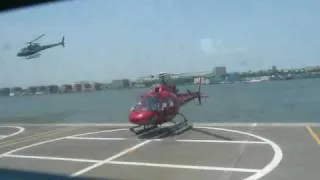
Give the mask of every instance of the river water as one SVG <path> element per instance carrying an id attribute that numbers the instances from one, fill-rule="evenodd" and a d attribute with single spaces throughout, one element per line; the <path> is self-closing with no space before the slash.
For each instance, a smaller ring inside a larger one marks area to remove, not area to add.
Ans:
<path id="1" fill-rule="evenodd" d="M 209 98 L 204 98 L 202 106 L 197 105 L 197 103 L 192 101 L 180 111 L 189 119 L 194 122 L 320 122 L 320 97 L 319 93 L 320 87 L 320 79 L 306 79 L 304 80 L 278 81 L 247 84 L 232 84 L 210 85 L 204 86 L 202 90 Z M 41 123 L 45 122 L 56 123 L 71 123 L 75 122 L 80 123 L 128 123 L 128 111 L 135 101 L 137 96 L 146 89 L 134 89 L 132 90 L 109 90 L 101 92 L 80 93 L 52 95 L 14 97 L 0 97 L 0 123 Z M 180 87 L 180 92 L 188 88 L 195 89 L 194 85 L 193 86 Z"/>

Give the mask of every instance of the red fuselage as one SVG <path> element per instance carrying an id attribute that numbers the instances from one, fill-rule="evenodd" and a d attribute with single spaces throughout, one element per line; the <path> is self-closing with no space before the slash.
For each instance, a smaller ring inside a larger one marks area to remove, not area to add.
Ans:
<path id="1" fill-rule="evenodd" d="M 166 86 L 162 84 L 155 84 L 152 88 L 142 95 L 138 100 L 135 106 L 131 108 L 129 115 L 129 121 L 134 124 L 141 125 L 148 125 L 161 124 L 172 120 L 176 116 L 180 109 L 180 107 L 198 96 L 198 92 L 192 92 L 177 94 L 175 86 Z"/>

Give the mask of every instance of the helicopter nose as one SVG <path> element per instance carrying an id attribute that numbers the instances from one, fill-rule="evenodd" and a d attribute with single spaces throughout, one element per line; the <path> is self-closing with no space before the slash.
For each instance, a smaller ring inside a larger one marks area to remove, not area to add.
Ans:
<path id="1" fill-rule="evenodd" d="M 26 55 L 22 52 L 18 52 L 17 55 L 18 56 L 20 57 Z"/>
<path id="2" fill-rule="evenodd" d="M 148 111 L 138 112 L 133 111 L 129 113 L 129 121 L 132 123 L 140 125 L 152 124 L 156 117 L 153 112 Z"/>

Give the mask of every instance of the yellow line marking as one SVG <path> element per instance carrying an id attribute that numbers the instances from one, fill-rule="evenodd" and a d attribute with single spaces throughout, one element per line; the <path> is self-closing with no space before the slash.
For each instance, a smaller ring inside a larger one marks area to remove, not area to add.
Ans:
<path id="1" fill-rule="evenodd" d="M 20 143 L 29 141 L 38 139 L 47 137 L 57 134 L 67 132 L 72 130 L 73 128 L 74 130 L 80 127 L 68 127 L 66 128 L 62 128 L 62 129 L 60 128 L 46 133 L 38 134 L 19 139 L 18 140 L 14 139 L 10 141 L 4 142 L 6 143 L 1 146 L 0 147 L 1 148 L 9 146 Z M 13 143 L 9 143 L 12 141 L 14 141 Z"/>
<path id="2" fill-rule="evenodd" d="M 319 145 L 320 145 L 320 139 L 318 135 L 316 134 L 310 126 L 308 126 L 306 127 L 310 134 Z"/>

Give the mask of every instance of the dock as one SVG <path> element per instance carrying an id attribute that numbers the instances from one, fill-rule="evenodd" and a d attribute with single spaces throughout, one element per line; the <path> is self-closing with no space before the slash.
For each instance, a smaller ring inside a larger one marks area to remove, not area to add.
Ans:
<path id="1" fill-rule="evenodd" d="M 179 135 L 162 138 L 153 137 L 140 139 L 128 130 L 130 124 L 89 124 L 0 124 L 0 179 L 11 179 L 19 177 L 21 179 L 87 179 L 116 180 L 158 180 L 162 179 L 191 180 L 196 179 L 207 180 L 269 180 L 286 179 L 295 180 L 319 178 L 320 156 L 320 124 L 315 123 L 311 124 L 301 123 L 292 124 L 278 123 L 234 123 L 226 124 L 202 123 L 194 124 L 194 128 Z"/>

